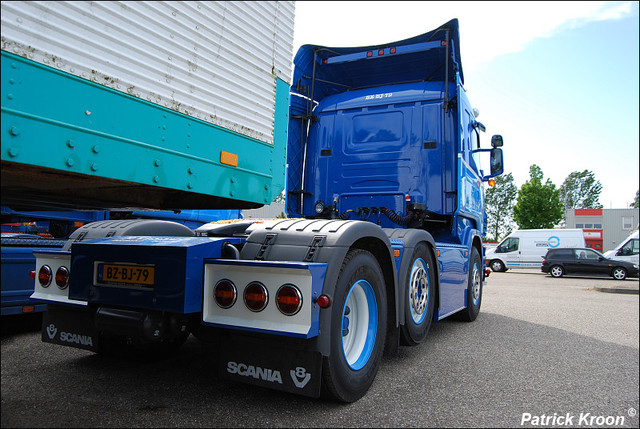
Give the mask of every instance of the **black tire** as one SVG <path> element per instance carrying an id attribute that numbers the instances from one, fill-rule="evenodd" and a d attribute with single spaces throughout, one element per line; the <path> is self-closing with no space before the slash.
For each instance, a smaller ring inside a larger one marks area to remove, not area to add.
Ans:
<path id="1" fill-rule="evenodd" d="M 369 251 L 354 249 L 347 253 L 339 274 L 334 295 L 334 300 L 331 324 L 330 355 L 323 359 L 322 388 L 324 395 L 342 402 L 353 402 L 364 396 L 373 382 L 380 364 L 385 342 L 387 319 L 387 299 L 383 274 L 375 257 Z M 366 313 L 366 317 L 356 317 Z"/>
<path id="2" fill-rule="evenodd" d="M 426 339 L 432 322 L 435 305 L 435 275 L 433 254 L 425 243 L 420 243 L 415 247 L 411 260 L 411 268 L 408 273 L 404 286 L 407 292 L 404 304 L 405 322 L 401 329 L 402 341 L 403 345 L 418 345 Z"/>
<path id="3" fill-rule="evenodd" d="M 549 270 L 549 274 L 553 277 L 558 278 L 562 277 L 565 273 L 565 271 L 563 267 L 559 265 L 553 265 Z"/>
<path id="4" fill-rule="evenodd" d="M 506 272 L 507 270 L 506 266 L 505 266 L 501 260 L 491 260 L 490 265 L 492 271 L 497 272 Z"/>
<path id="5" fill-rule="evenodd" d="M 458 320 L 469 322 L 474 321 L 477 317 L 480 310 L 482 298 L 482 264 L 480 256 L 476 248 L 472 247 L 469 263 L 469 267 L 468 282 L 466 294 L 467 307 L 455 315 Z"/>
<path id="6" fill-rule="evenodd" d="M 627 275 L 627 270 L 623 267 L 615 267 L 612 271 L 611 273 L 612 277 L 616 280 L 622 280 L 626 279 Z"/>

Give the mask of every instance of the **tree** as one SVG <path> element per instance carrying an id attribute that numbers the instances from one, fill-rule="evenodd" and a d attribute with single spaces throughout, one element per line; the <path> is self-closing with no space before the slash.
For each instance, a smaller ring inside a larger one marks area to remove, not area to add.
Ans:
<path id="1" fill-rule="evenodd" d="M 548 178 L 543 185 L 543 173 L 540 167 L 534 164 L 530 168 L 530 180 L 524 183 L 518 192 L 517 201 L 513 209 L 513 216 L 520 229 L 552 228 L 562 220 L 564 216 L 564 207 L 560 197 L 560 192 Z"/>
<path id="2" fill-rule="evenodd" d="M 579 208 L 602 208 L 603 206 L 599 202 L 599 197 L 602 190 L 601 182 L 596 180 L 593 171 L 585 170 L 581 172 L 575 171 L 569 174 L 560 188 L 560 197 L 564 205 L 565 210 Z"/>
<path id="3" fill-rule="evenodd" d="M 631 208 L 640 208 L 639 194 L 640 190 L 637 190 L 636 195 L 634 201 L 630 204 Z"/>
<path id="4" fill-rule="evenodd" d="M 517 186 L 515 185 L 512 173 L 499 175 L 495 181 L 495 185 L 486 191 L 485 204 L 485 208 L 487 215 L 487 236 L 496 241 L 510 233 L 513 225 L 513 207 L 518 191 Z"/>

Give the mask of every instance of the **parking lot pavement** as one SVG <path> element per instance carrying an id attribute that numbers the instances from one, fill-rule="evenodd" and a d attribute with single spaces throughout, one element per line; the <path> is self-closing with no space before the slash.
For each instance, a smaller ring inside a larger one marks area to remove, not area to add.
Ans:
<path id="1" fill-rule="evenodd" d="M 1 427 L 422 427 L 549 427 L 553 425 L 529 423 L 544 415 L 573 416 L 573 427 L 638 427 L 639 392 L 639 303 L 637 295 L 601 293 L 597 288 L 620 282 L 614 280 L 566 277 L 557 279 L 534 270 L 511 271 L 492 274 L 484 286 L 481 312 L 475 322 L 467 323 L 446 319 L 433 325 L 426 342 L 414 347 L 401 347 L 397 356 L 385 356 L 373 386 L 360 401 L 346 405 L 253 387 L 219 379 L 210 356 L 202 353 L 199 342 L 191 337 L 177 355 L 164 361 L 132 363 L 41 342 L 39 330 L 22 329 L 12 332 L 3 328 L 1 350 Z M 581 416 L 622 421 L 620 425 L 579 424 Z M 625 280 L 623 285 L 638 286 L 633 280 Z"/>

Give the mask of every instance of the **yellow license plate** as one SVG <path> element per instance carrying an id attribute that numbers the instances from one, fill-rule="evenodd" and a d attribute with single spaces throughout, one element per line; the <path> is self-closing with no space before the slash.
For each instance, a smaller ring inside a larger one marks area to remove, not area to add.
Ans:
<path id="1" fill-rule="evenodd" d="M 154 266 L 125 265 L 123 264 L 109 264 L 105 263 L 98 265 L 98 282 L 107 283 L 119 283 L 134 284 L 148 286 L 154 286 L 155 270 Z"/>

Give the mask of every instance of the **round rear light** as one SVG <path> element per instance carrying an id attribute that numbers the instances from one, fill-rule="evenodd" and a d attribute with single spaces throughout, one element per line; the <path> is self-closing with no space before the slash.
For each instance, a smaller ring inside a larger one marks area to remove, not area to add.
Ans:
<path id="1" fill-rule="evenodd" d="M 245 289 L 244 296 L 244 300 L 246 305 L 251 311 L 255 312 L 259 312 L 263 310 L 267 305 L 268 301 L 268 292 L 265 286 L 259 282 L 251 282 Z"/>
<path id="2" fill-rule="evenodd" d="M 38 273 L 38 280 L 41 286 L 44 288 L 48 287 L 51 283 L 53 277 L 51 268 L 47 265 L 43 265 L 40 269 Z"/>
<path id="3" fill-rule="evenodd" d="M 58 269 L 55 276 L 55 280 L 56 284 L 59 288 L 63 290 L 68 286 L 69 278 L 69 271 L 66 267 L 62 266 L 58 268 Z"/>
<path id="4" fill-rule="evenodd" d="M 237 296 L 237 291 L 235 285 L 230 280 L 225 279 L 218 281 L 214 288 L 214 297 L 217 305 L 224 309 L 227 309 L 231 307 L 235 304 Z"/>
<path id="5" fill-rule="evenodd" d="M 299 312 L 302 306 L 302 296 L 298 288 L 290 284 L 286 284 L 280 287 L 276 295 L 276 304 L 281 313 L 288 316 L 292 316 Z"/>

